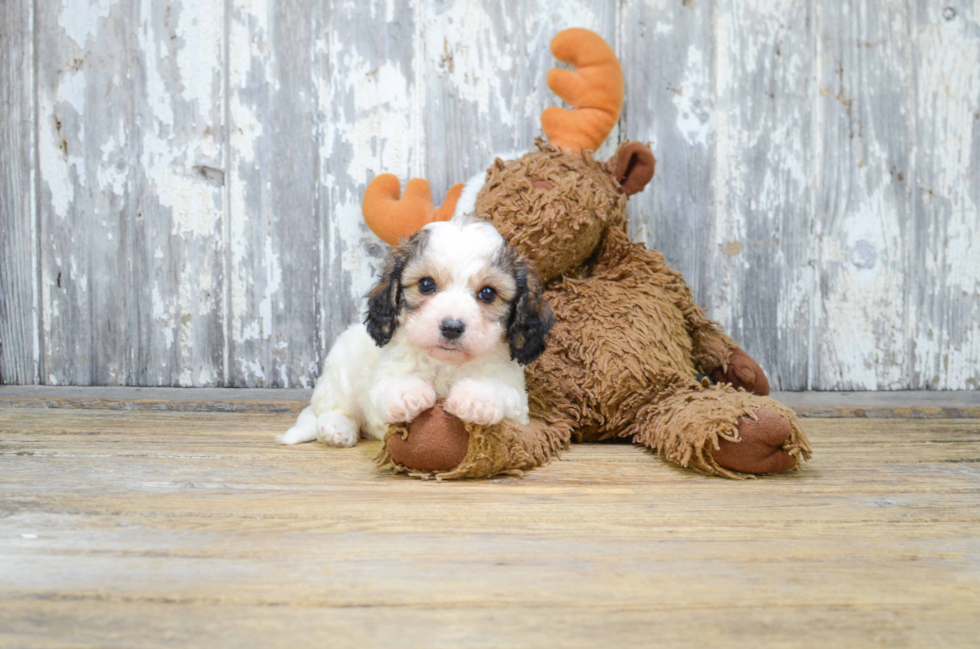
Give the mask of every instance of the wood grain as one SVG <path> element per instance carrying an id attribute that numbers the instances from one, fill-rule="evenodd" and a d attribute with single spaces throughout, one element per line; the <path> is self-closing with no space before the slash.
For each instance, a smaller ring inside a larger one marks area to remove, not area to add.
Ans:
<path id="1" fill-rule="evenodd" d="M 712 6 L 708 3 L 683 4 L 667 0 L 654 2 L 626 3 L 621 18 L 621 60 L 627 88 L 621 137 L 649 143 L 657 159 L 655 176 L 644 191 L 631 197 L 628 208 L 632 231 L 638 240 L 663 252 L 672 267 L 682 272 L 702 306 L 712 318 L 720 317 L 713 302 L 714 266 L 718 251 L 711 236 L 716 224 L 714 198 L 714 154 L 716 147 Z"/>
<path id="2" fill-rule="evenodd" d="M 850 4 L 818 3 L 818 116 L 824 132 L 818 145 L 818 193 L 815 209 L 825 217 L 818 225 L 820 278 L 816 296 L 821 306 L 814 329 L 814 389 L 896 389 L 910 384 L 907 298 L 913 278 L 908 262 L 912 209 L 911 197 L 914 118 L 914 77 L 910 37 L 912 17 L 908 11 L 898 13 L 891 3 L 872 0 Z"/>
<path id="3" fill-rule="evenodd" d="M 205 3 L 175 6 L 124 1 L 90 7 L 77 3 L 38 3 L 37 38 L 46 45 L 38 50 L 39 138 L 41 329 L 44 338 L 40 380 L 47 384 L 214 385 L 221 382 L 223 337 L 220 292 L 222 281 L 222 181 L 223 153 L 221 43 L 223 16 L 220 5 Z"/>
<path id="4" fill-rule="evenodd" d="M 337 451 L 314 444 L 288 448 L 273 445 L 271 436 L 291 423 L 292 413 L 167 413 L 0 407 L 0 644 L 17 646 L 210 646 L 221 644 L 288 646 L 320 641 L 335 647 L 404 644 L 440 647 L 637 645 L 698 646 L 972 646 L 979 631 L 980 593 L 980 426 L 976 419 L 928 421 L 845 419 L 807 419 L 815 458 L 800 472 L 747 482 L 710 479 L 669 466 L 639 448 L 623 444 L 575 446 L 554 463 L 520 478 L 454 483 L 423 482 L 378 471 L 371 462 L 377 442 Z"/>
<path id="5" fill-rule="evenodd" d="M 484 170 L 495 153 L 528 150 L 539 133 L 540 110 L 559 101 L 546 86 L 550 38 L 563 27 L 588 26 L 610 41 L 624 64 L 627 95 L 623 116 L 598 157 L 606 157 L 625 137 L 652 143 L 659 169 L 648 190 L 629 201 L 634 235 L 663 252 L 687 277 L 699 302 L 767 369 L 774 387 L 786 390 L 977 389 L 980 383 L 980 111 L 980 11 L 975 2 L 819 1 L 642 0 L 496 1 L 231 0 L 218 2 L 123 0 L 12 1 L 4 3 L 0 185 L 0 382 L 87 385 L 311 387 L 330 343 L 360 312 L 386 248 L 360 221 L 361 192 L 378 172 L 430 179 L 438 203 L 449 186 Z"/>
<path id="6" fill-rule="evenodd" d="M 309 403 L 312 390 L 300 389 L 259 389 L 201 388 L 190 390 L 178 388 L 114 388 L 23 386 L 1 386 L 0 391 L 0 408 L 19 408 L 113 409 L 111 410 L 173 412 L 297 413 Z M 810 418 L 955 419 L 980 419 L 980 391 L 905 391 L 839 392 L 775 392 L 770 395 L 776 400 L 792 408 L 799 417 Z"/>
<path id="7" fill-rule="evenodd" d="M 912 187 L 913 215 L 909 265 L 910 278 L 909 315 L 911 321 L 909 359 L 913 388 L 946 389 L 951 387 L 980 388 L 976 359 L 980 357 L 980 6 L 975 2 L 950 2 L 938 4 L 918 2 L 912 19 L 912 62 L 916 72 L 914 102 L 916 148 L 914 183 Z"/>
<path id="8" fill-rule="evenodd" d="M 136 382 L 139 332 L 137 244 L 136 237 L 138 154 L 134 130 L 137 108 L 136 65 L 131 52 L 137 51 L 136 3 L 126 0 L 117 4 L 92 7 L 78 3 L 36 3 L 36 43 L 46 43 L 37 49 L 39 229 L 42 356 L 40 369 L 41 381 L 47 384 L 132 384 Z"/>
<path id="9" fill-rule="evenodd" d="M 33 20 L 33 3 L 26 0 L 10 0 L 0 5 L 0 385 L 37 383 L 39 344 L 37 328 L 37 246 L 35 210 L 34 83 Z"/>
<path id="10" fill-rule="evenodd" d="M 812 20 L 810 3 L 802 0 L 754 2 L 718 2 L 715 16 L 716 140 L 714 160 L 714 243 L 711 254 L 713 285 L 706 302 L 725 329 L 765 368 L 775 389 L 808 389 L 812 280 L 811 119 Z"/>
<path id="11" fill-rule="evenodd" d="M 316 78 L 313 73 L 314 40 L 318 24 L 315 2 L 269 2 L 265 0 L 236 0 L 230 4 L 229 51 L 230 187 L 228 314 L 228 385 L 258 387 L 310 386 L 318 373 L 316 330 L 319 220 L 315 212 L 316 110 Z"/>
<path id="12" fill-rule="evenodd" d="M 135 82 L 135 121 L 130 134 L 137 148 L 135 212 L 123 215 L 135 231 L 136 329 L 130 334 L 136 343 L 135 378 L 127 384 L 146 385 L 209 386 L 226 384 L 224 355 L 226 314 L 223 305 L 228 209 L 226 194 L 227 135 L 225 122 L 226 82 L 222 55 L 225 45 L 225 5 L 218 2 L 161 3 L 139 2 L 139 23 L 124 19 L 123 26 L 135 28 L 137 53 L 131 73 Z M 120 172 L 128 162 L 123 158 L 109 161 Z"/>

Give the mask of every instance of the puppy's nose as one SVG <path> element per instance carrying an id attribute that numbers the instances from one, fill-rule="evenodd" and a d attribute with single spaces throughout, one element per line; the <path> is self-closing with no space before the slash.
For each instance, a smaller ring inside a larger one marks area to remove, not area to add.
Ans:
<path id="1" fill-rule="evenodd" d="M 440 327 L 441 335 L 448 340 L 454 340 L 460 337 L 466 328 L 463 322 L 457 319 L 451 319 L 447 318 L 442 320 Z"/>

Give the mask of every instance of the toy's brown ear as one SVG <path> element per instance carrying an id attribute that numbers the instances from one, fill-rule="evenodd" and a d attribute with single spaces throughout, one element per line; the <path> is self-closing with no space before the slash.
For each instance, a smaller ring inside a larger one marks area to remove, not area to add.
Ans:
<path id="1" fill-rule="evenodd" d="M 630 195 L 640 192 L 652 178 L 655 172 L 656 160 L 649 147 L 639 142 L 625 142 L 617 152 L 615 168 L 615 177 L 623 194 Z"/>

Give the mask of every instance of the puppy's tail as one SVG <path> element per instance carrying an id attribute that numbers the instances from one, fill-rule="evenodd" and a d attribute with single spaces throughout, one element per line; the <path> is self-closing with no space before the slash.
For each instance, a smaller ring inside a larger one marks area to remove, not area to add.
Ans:
<path id="1" fill-rule="evenodd" d="M 293 445 L 313 441 L 317 439 L 316 430 L 316 417 L 311 406 L 307 406 L 299 415 L 295 424 L 283 434 L 276 436 L 274 440 L 278 443 L 286 445 Z"/>

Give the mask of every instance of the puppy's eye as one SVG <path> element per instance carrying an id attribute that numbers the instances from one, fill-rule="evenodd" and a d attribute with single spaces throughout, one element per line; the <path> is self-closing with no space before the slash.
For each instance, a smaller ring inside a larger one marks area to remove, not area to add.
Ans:
<path id="1" fill-rule="evenodd" d="M 423 277 L 418 283 L 418 287 L 419 291 L 423 294 L 431 294 L 435 292 L 437 288 L 435 281 L 429 277 Z"/>
<path id="2" fill-rule="evenodd" d="M 488 286 L 481 289 L 478 293 L 478 298 L 482 301 L 489 304 L 493 302 L 496 296 L 496 292 L 493 288 Z"/>

